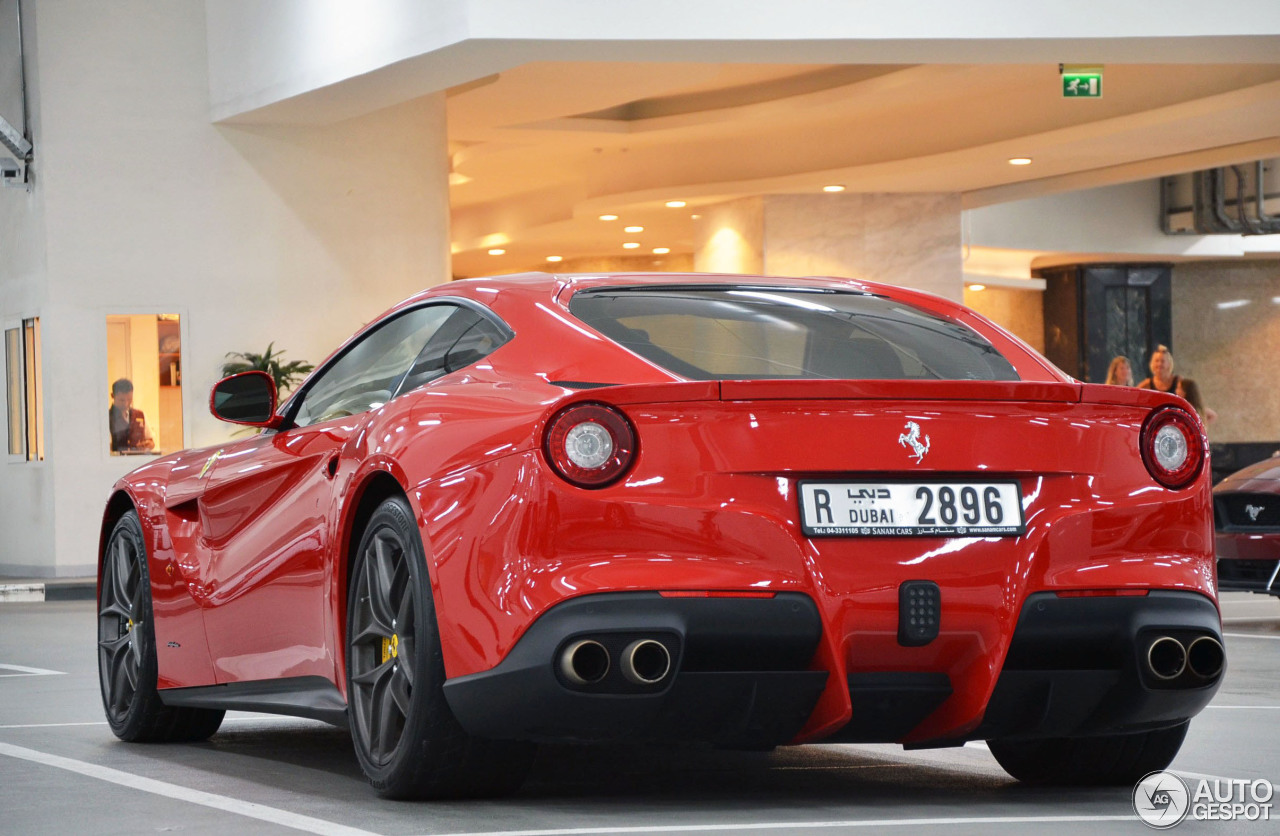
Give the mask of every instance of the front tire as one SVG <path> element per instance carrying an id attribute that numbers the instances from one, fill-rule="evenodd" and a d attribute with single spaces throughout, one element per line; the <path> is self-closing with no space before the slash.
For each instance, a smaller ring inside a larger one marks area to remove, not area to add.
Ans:
<path id="1" fill-rule="evenodd" d="M 987 742 L 991 753 L 1006 771 L 1021 782 L 1039 785 L 1132 785 L 1148 773 L 1165 769 L 1177 754 L 1189 728 L 1189 720 L 1175 726 L 1138 733 L 1090 737 L 1030 740 L 992 740 Z"/>
<path id="2" fill-rule="evenodd" d="M 532 744 L 484 740 L 468 735 L 451 712 L 443 692 L 445 671 L 423 545 L 410 509 L 404 498 L 395 497 L 385 500 L 372 515 L 355 554 L 349 589 L 347 624 L 347 690 L 353 743 L 360 765 L 380 796 L 398 799 L 489 797 L 516 791 L 527 775 L 535 750 Z"/>
<path id="3" fill-rule="evenodd" d="M 198 708 L 174 708 L 163 705 L 157 690 L 158 666 L 145 541 L 137 513 L 129 510 L 114 526 L 103 555 L 98 608 L 98 655 L 101 693 L 108 724 L 117 737 L 130 742 L 194 741 L 207 739 L 219 729 L 225 712 Z"/>

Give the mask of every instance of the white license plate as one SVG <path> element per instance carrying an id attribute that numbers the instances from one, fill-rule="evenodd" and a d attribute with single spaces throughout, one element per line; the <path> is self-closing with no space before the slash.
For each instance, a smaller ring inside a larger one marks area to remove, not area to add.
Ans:
<path id="1" fill-rule="evenodd" d="M 1020 486 L 1016 482 L 829 482 L 802 481 L 799 486 L 802 531 L 807 536 L 1016 536 L 1024 533 Z"/>

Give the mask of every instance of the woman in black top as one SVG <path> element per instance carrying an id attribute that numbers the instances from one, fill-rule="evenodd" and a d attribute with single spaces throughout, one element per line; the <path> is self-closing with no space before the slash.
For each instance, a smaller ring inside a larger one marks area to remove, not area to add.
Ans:
<path id="1" fill-rule="evenodd" d="M 1149 389 L 1175 394 L 1187 400 L 1202 417 L 1207 424 L 1216 418 L 1216 412 L 1204 406 L 1197 384 L 1193 379 L 1173 374 L 1173 357 L 1167 346 L 1159 344 L 1151 356 L 1150 367 L 1152 376 L 1145 379 L 1138 384 L 1138 388 Z"/>

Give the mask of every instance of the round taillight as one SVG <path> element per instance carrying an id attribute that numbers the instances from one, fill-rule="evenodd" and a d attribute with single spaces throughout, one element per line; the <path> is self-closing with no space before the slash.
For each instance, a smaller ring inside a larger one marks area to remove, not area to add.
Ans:
<path id="1" fill-rule="evenodd" d="M 1174 406 L 1155 411 L 1147 420 L 1141 434 L 1141 450 L 1144 463 L 1150 473 L 1160 484 L 1172 489 L 1185 488 L 1201 474 L 1206 457 L 1206 441 L 1197 420 L 1185 411 Z"/>
<path id="2" fill-rule="evenodd" d="M 552 418 L 548 425 L 544 440 L 544 449 L 548 462 L 559 475 L 574 485 L 585 488 L 600 488 L 614 482 L 626 472 L 634 460 L 637 447 L 635 433 L 626 417 L 616 408 L 602 404 L 588 403 L 569 406 Z"/>

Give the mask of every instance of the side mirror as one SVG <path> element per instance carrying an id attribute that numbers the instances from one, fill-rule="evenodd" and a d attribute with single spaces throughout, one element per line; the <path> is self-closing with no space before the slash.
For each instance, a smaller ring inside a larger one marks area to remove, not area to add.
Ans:
<path id="1" fill-rule="evenodd" d="M 281 423 L 281 417 L 276 415 L 277 395 L 275 384 L 270 375 L 261 371 L 248 371 L 228 377 L 218 382 L 212 389 L 210 399 L 210 412 L 222 421 L 273 429 Z"/>

